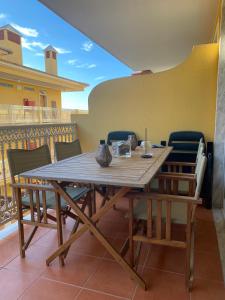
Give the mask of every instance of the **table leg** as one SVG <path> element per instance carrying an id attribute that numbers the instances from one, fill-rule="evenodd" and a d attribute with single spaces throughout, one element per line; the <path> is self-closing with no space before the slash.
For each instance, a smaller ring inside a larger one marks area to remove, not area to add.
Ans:
<path id="1" fill-rule="evenodd" d="M 79 231 L 73 234 L 67 242 L 62 245 L 56 252 L 47 259 L 46 263 L 48 264 L 59 255 L 65 251 L 78 237 L 82 235 L 85 231 L 90 230 L 101 243 L 114 258 L 121 266 L 125 270 L 130 274 L 131 278 L 135 279 L 145 290 L 146 288 L 146 284 L 144 281 L 132 268 L 108 241 L 100 231 L 95 225 L 95 222 L 101 218 L 114 204 L 130 190 L 130 188 L 123 187 L 108 201 L 106 205 L 97 212 L 92 218 L 88 218 L 85 213 L 81 211 L 79 207 L 64 190 L 60 185 L 60 184 L 52 180 L 51 183 L 55 189 L 64 199 L 71 207 L 82 221 L 83 221 L 84 225 Z"/>

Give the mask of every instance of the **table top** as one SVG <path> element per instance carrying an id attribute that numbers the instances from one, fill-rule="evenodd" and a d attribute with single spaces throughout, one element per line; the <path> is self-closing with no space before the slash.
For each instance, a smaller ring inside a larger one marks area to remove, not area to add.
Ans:
<path id="1" fill-rule="evenodd" d="M 172 147 L 167 147 L 163 148 L 155 148 L 151 150 L 153 157 L 148 159 L 144 158 L 141 158 L 141 150 L 138 149 L 132 153 L 132 157 L 128 158 L 113 158 L 109 167 L 103 168 L 99 166 L 95 159 L 95 153 L 86 153 L 73 157 L 48 165 L 20 174 L 20 177 L 40 179 L 50 181 L 64 181 L 80 183 L 90 183 L 98 185 L 104 185 L 121 186 L 143 188 L 148 184 L 155 175 L 172 150 Z"/>

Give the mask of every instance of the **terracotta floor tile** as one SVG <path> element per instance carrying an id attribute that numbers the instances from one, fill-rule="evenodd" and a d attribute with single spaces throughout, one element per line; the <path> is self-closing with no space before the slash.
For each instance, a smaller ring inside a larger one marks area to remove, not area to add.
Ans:
<path id="1" fill-rule="evenodd" d="M 196 228 L 196 232 L 200 232 L 203 233 L 207 232 L 207 234 L 214 235 L 216 236 L 216 229 L 214 223 L 215 222 L 202 220 L 200 219 L 196 219 L 195 226 L 196 224 L 195 230 Z"/>
<path id="2" fill-rule="evenodd" d="M 118 264 L 119 263 L 108 261 L 102 261 L 101 265 L 100 266 L 94 274 L 89 280 L 85 286 L 86 287 L 92 289 L 98 290 L 107 293 L 127 298 L 130 298 L 133 294 L 136 284 L 133 280 L 130 279 L 129 274 L 122 269 Z"/>
<path id="3" fill-rule="evenodd" d="M 43 278 L 40 278 L 32 284 L 25 292 L 20 299 L 21 300 L 41 300 L 39 299 L 46 300 L 60 300 L 64 299 L 69 300 L 74 300 L 80 289 L 77 287 L 54 281 Z"/>
<path id="4" fill-rule="evenodd" d="M 106 250 L 97 239 L 95 236 L 90 234 L 90 232 L 87 232 L 81 236 L 72 246 L 70 251 L 74 251 L 79 254 L 89 255 L 93 256 L 102 257 L 105 255 L 106 251 Z"/>
<path id="5" fill-rule="evenodd" d="M 56 259 L 48 268 L 47 266 L 45 270 L 43 273 L 43 277 L 56 280 L 59 281 L 70 284 L 74 284 L 80 286 L 82 286 L 93 273 L 94 273 L 101 262 L 101 260 L 97 258 L 88 256 L 80 255 L 70 251 L 65 261 L 65 265 L 64 267 L 60 267 L 58 262 Z"/>
<path id="6" fill-rule="evenodd" d="M 164 246 L 152 245 L 152 246 L 147 263 L 146 262 L 146 267 L 148 267 L 169 271 L 184 274 L 185 266 L 185 250 L 176 248 L 168 247 Z"/>
<path id="7" fill-rule="evenodd" d="M 0 272 L 0 300 L 16 300 L 25 290 L 25 289 L 29 287 L 35 279 L 37 279 L 38 275 L 32 274 L 28 274 L 21 272 L 5 269 L 1 269 Z"/>
<path id="8" fill-rule="evenodd" d="M 197 278 L 212 280 L 223 281 L 223 277 L 220 259 L 218 253 L 212 254 L 214 253 L 196 251 L 195 254 L 195 271 L 194 275 L 196 279 Z"/>
<path id="9" fill-rule="evenodd" d="M 27 249 L 25 258 L 20 258 L 22 257 L 18 256 L 13 260 L 5 266 L 9 269 L 15 270 L 19 270 L 26 273 L 39 273 L 43 272 L 46 267 L 46 259 L 52 252 L 51 246 L 50 248 L 43 247 L 36 245 L 32 245 Z M 58 259 L 57 262 L 58 264 Z"/>
<path id="10" fill-rule="evenodd" d="M 144 243 L 142 243 L 140 254 L 138 262 L 139 265 L 142 266 L 144 264 L 147 257 L 149 250 L 150 252 L 151 246 L 151 245 Z M 116 238 L 111 240 L 110 241 L 110 242 L 114 247 L 116 250 L 120 251 L 123 245 L 126 240 L 127 239 Z M 106 258 L 113 259 L 113 258 L 107 251 L 104 257 Z M 125 258 L 128 262 L 129 260 L 129 249 L 126 255 L 125 254 Z M 135 243 L 135 248 L 136 250 L 137 243 Z"/>
<path id="11" fill-rule="evenodd" d="M 212 210 L 207 209 L 202 206 L 199 205 L 196 210 L 196 219 L 199 220 L 209 221 L 213 222 Z"/>
<path id="12" fill-rule="evenodd" d="M 143 274 L 145 280 L 148 285 L 148 290 L 144 291 L 141 287 L 138 287 L 135 295 L 134 300 L 189 300 L 189 295 L 186 290 L 184 276 L 182 275 L 166 272 L 158 270 L 153 270 L 145 268 Z"/>
<path id="13" fill-rule="evenodd" d="M 102 233 L 107 237 L 115 238 L 116 237 L 120 238 L 121 236 L 123 239 L 124 235 L 125 237 L 128 236 L 128 223 L 119 223 L 110 221 L 100 220 L 100 223 L 99 221 L 98 226 Z"/>
<path id="14" fill-rule="evenodd" d="M 38 229 L 35 234 L 31 242 L 31 244 L 32 244 L 38 240 L 41 237 L 51 230 L 52 231 L 51 229 L 47 228 L 38 228 Z M 7 237 L 5 239 L 12 240 L 19 245 L 19 238 L 18 231 L 14 232 Z M 25 237 L 25 241 L 31 232 L 33 228 L 32 226 L 26 225 L 24 227 Z"/>
<path id="15" fill-rule="evenodd" d="M 15 244 L 13 241 L 5 239 L 1 239 L 3 240 L 0 240 L 0 266 L 3 266 L 9 262 L 19 254 L 19 248 Z"/>
<path id="16" fill-rule="evenodd" d="M 196 231 L 195 238 L 195 249 L 199 251 L 212 252 L 217 252 L 218 254 L 218 245 L 217 238 L 216 234 L 209 231 L 201 232 L 203 231 Z"/>
<path id="17" fill-rule="evenodd" d="M 119 299 L 117 300 L 127 299 L 125 298 L 118 297 L 111 295 L 105 294 L 94 291 L 86 290 L 82 290 L 82 292 L 81 292 L 76 300 L 116 300 Z"/>
<path id="18" fill-rule="evenodd" d="M 46 234 L 42 235 L 35 243 L 35 245 L 41 246 L 49 248 L 50 248 L 50 246 L 53 251 L 58 248 L 57 230 L 49 230 Z M 63 239 L 66 240 L 69 236 L 70 232 L 65 228 L 63 228 Z"/>
<path id="19" fill-rule="evenodd" d="M 224 283 L 221 283 L 213 281 L 198 279 L 196 279 L 194 283 L 193 291 L 191 293 L 191 300 L 221 300 L 225 299 L 225 288 Z"/>

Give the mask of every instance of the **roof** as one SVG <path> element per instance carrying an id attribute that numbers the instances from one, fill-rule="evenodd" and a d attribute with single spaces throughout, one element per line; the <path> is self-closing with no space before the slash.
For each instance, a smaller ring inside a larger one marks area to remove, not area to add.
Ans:
<path id="1" fill-rule="evenodd" d="M 51 45 L 47 46 L 44 50 L 45 51 L 52 51 L 56 53 L 57 53 L 57 50 Z"/>
<path id="2" fill-rule="evenodd" d="M 7 24 L 5 25 L 1 27 L 0 26 L 0 30 L 4 30 L 5 29 L 15 33 L 20 36 L 21 36 L 21 33 L 17 30 L 11 25 L 9 24 Z"/>
<path id="3" fill-rule="evenodd" d="M 134 70 L 151 70 L 155 73 L 172 68 L 181 63 L 188 57 L 192 50 L 193 46 L 212 42 L 215 32 L 220 0 L 190 0 L 186 1 L 176 0 L 167 1 L 145 0 L 140 1 L 134 0 L 78 0 L 74 1 L 68 0 L 38 0 L 92 40 L 105 49 L 114 56 Z"/>
<path id="4" fill-rule="evenodd" d="M 4 79 L 37 86 L 63 91 L 63 92 L 82 91 L 88 86 L 88 84 L 81 82 L 76 81 L 62 77 L 54 75 L 41 71 L 13 63 L 0 60 L 0 78 Z"/>

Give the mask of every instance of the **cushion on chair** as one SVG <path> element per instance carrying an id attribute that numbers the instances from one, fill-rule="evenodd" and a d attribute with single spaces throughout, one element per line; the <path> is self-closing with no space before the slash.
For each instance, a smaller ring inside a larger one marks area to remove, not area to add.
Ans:
<path id="1" fill-rule="evenodd" d="M 88 188 L 84 187 L 78 188 L 70 187 L 66 187 L 66 190 L 67 192 L 74 201 L 78 201 L 80 198 L 85 196 L 89 190 Z M 55 203 L 56 205 L 55 199 L 55 195 L 53 192 L 47 191 L 46 194 L 46 205 L 48 209 L 55 209 Z M 30 200 L 29 195 L 24 195 L 22 198 L 22 202 L 25 207 L 30 207 Z M 68 204 L 67 203 L 65 200 L 61 198 L 61 208 L 64 209 L 66 208 Z M 42 193 L 40 193 L 40 197 L 41 207 L 42 205 Z M 36 203 L 35 193 L 33 198 L 34 206 Z"/>
<path id="2" fill-rule="evenodd" d="M 171 220 L 173 223 L 184 224 L 186 223 L 187 219 L 187 207 L 186 203 L 177 203 L 173 202 L 171 206 Z M 134 218 L 140 220 L 147 220 L 147 200 L 142 200 L 140 199 L 135 207 L 133 212 L 134 214 Z M 153 198 L 152 203 L 152 217 L 156 219 L 157 213 L 157 202 Z M 166 203 L 162 201 L 162 218 L 164 222 L 166 219 Z"/>
<path id="3" fill-rule="evenodd" d="M 55 142 L 55 153 L 57 161 L 58 161 L 71 157 L 78 155 L 82 153 L 80 142 L 78 139 L 72 142 Z"/>

